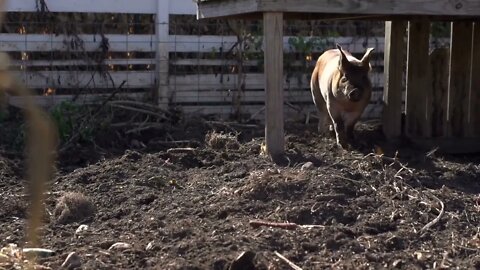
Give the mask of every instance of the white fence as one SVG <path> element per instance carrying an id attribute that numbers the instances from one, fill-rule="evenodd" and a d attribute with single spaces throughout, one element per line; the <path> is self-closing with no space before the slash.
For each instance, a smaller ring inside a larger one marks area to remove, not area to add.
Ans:
<path id="1" fill-rule="evenodd" d="M 43 10 L 48 12 L 128 14 L 150 14 L 154 19 L 154 32 L 146 34 L 136 34 L 94 33 L 88 34 L 28 33 L 20 28 L 16 33 L 0 33 L 0 50 L 17 56 L 12 65 L 18 75 L 28 87 L 35 89 L 56 89 L 55 95 L 38 95 L 38 102 L 44 105 L 51 105 L 62 101 L 75 99 L 80 102 L 91 102 L 120 86 L 129 90 L 124 94 L 137 98 L 144 96 L 151 99 L 151 93 L 155 93 L 160 106 L 174 105 L 180 107 L 186 113 L 200 113 L 227 116 L 235 112 L 234 102 L 240 106 L 242 113 L 261 118 L 264 98 L 264 81 L 262 73 L 248 71 L 240 75 L 228 69 L 238 64 L 235 60 L 204 56 L 209 53 L 227 51 L 238 41 L 236 36 L 202 35 L 178 35 L 169 28 L 171 15 L 194 15 L 196 11 L 195 3 L 190 0 L 48 0 Z M 290 116 L 302 116 L 309 112 L 315 111 L 309 90 L 308 78 L 301 76 L 299 82 L 297 78 L 285 78 L 286 113 Z M 363 53 L 366 47 L 375 47 L 377 56 L 383 55 L 383 37 L 369 37 L 367 38 L 335 38 L 334 42 L 339 43 L 353 53 Z M 78 59 L 33 59 L 31 55 L 44 53 L 59 54 L 63 52 L 78 52 L 86 54 L 103 54 L 102 66 L 107 70 L 101 70 L 84 68 L 92 60 Z M 377 90 L 372 97 L 372 103 L 365 112 L 365 118 L 379 117 L 381 107 L 378 102 L 381 98 L 383 82 L 383 74 L 381 69 L 372 73 L 373 83 Z M 26 0 L 20 1 L 8 0 L 7 11 L 25 13 L 42 11 L 35 0 Z M 261 59 L 243 61 L 242 65 L 250 68 L 261 65 Z M 289 37 L 284 38 L 284 47 L 286 52 L 293 51 L 288 43 Z M 18 105 L 20 101 L 13 96 L 9 103 Z M 239 94 L 239 80 L 246 81 Z M 378 67 L 383 65 L 382 58 L 375 62 Z M 180 72 L 189 68 L 198 72 Z M 101 94 L 97 93 L 96 89 L 102 89 Z"/>

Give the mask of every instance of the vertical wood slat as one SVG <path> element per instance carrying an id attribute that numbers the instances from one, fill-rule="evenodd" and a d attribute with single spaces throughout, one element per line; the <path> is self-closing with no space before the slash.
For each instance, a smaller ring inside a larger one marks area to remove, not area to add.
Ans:
<path id="1" fill-rule="evenodd" d="M 431 122 L 431 137 L 444 137 L 446 134 L 447 118 L 448 90 L 449 58 L 449 48 L 437 48 L 432 51 L 429 57 L 430 62 L 429 77 L 428 81 L 431 83 L 430 87 L 427 89 L 430 102 L 426 105 L 428 106 L 427 110 L 430 116 Z"/>
<path id="2" fill-rule="evenodd" d="M 165 108 L 168 106 L 169 90 L 169 79 L 168 81 L 169 73 L 169 1 L 159 0 L 157 3 L 157 11 L 155 24 L 157 45 L 156 48 L 156 72 L 157 84 L 158 88 L 155 94 L 159 107 Z"/>
<path id="3" fill-rule="evenodd" d="M 406 44 L 404 38 L 406 31 L 407 23 L 403 21 L 389 21 L 385 23 L 385 37 L 384 60 L 384 69 L 385 83 L 383 95 L 384 106 L 383 111 L 383 130 L 386 137 L 390 139 L 401 137 L 402 91 L 402 86 L 405 56 L 404 52 L 406 47 Z"/>
<path id="4" fill-rule="evenodd" d="M 265 125 L 266 147 L 267 153 L 273 157 L 284 154 L 284 142 L 285 144 L 284 131 L 283 102 L 284 98 L 283 87 L 283 13 L 277 12 L 266 12 L 263 16 L 264 37 L 265 41 L 264 52 L 265 78 L 266 99 L 265 104 L 266 108 L 265 113 Z"/>
<path id="5" fill-rule="evenodd" d="M 473 24 L 472 39 L 472 58 L 471 66 L 472 66 L 470 74 L 471 74 L 470 88 L 469 111 L 469 127 L 470 127 L 468 135 L 470 136 L 480 138 L 480 21 L 478 21 Z"/>
<path id="6" fill-rule="evenodd" d="M 431 132 L 428 116 L 427 107 L 428 99 L 426 90 L 429 85 L 428 80 L 429 46 L 430 23 L 427 21 L 408 22 L 407 67 L 406 96 L 406 134 L 411 137 L 429 137 Z"/>
<path id="7" fill-rule="evenodd" d="M 449 74 L 448 103 L 448 110 L 447 119 L 448 123 L 447 128 L 447 136 L 462 137 L 467 133 L 468 121 L 468 105 L 471 67 L 472 37 L 472 32 L 473 26 L 471 22 L 452 22 L 451 27 L 450 63 Z"/>

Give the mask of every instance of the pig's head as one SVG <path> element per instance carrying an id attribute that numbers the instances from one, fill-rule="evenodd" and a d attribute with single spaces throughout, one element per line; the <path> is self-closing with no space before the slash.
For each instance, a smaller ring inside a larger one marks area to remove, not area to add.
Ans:
<path id="1" fill-rule="evenodd" d="M 361 100 L 365 93 L 371 91 L 372 86 L 368 74 L 371 69 L 370 62 L 370 55 L 374 48 L 369 48 L 364 55 L 360 61 L 352 57 L 349 59 L 346 55 L 342 48 L 337 43 L 337 48 L 339 49 L 340 53 L 338 81 L 337 89 L 341 91 L 344 96 L 349 100 L 353 102 L 357 102 Z"/>

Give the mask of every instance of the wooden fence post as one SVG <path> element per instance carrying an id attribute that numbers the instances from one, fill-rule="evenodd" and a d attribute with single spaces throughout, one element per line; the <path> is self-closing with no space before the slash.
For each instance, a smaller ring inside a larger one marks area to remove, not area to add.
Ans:
<path id="1" fill-rule="evenodd" d="M 383 130 L 386 137 L 390 139 L 394 139 L 401 136 L 401 124 L 402 102 L 402 88 L 405 54 L 406 44 L 404 40 L 407 25 L 405 21 L 389 21 L 385 23 L 385 37 L 384 60 L 384 69 L 385 83 L 383 97 L 384 102 L 383 115 Z"/>
<path id="2" fill-rule="evenodd" d="M 470 22 L 451 22 L 450 64 L 449 73 L 447 122 L 448 124 L 447 132 L 448 136 L 462 137 L 468 132 L 467 128 L 468 124 L 468 114 L 469 94 L 470 80 L 472 45 L 472 36 L 473 24 Z"/>
<path id="3" fill-rule="evenodd" d="M 416 22 L 409 22 L 408 27 L 407 65 L 406 96 L 406 135 L 412 137 L 430 137 L 431 131 L 431 125 L 427 109 L 428 98 L 426 89 L 430 86 L 428 81 L 429 55 L 429 46 L 430 24 L 428 21 L 418 21 Z"/>
<path id="4" fill-rule="evenodd" d="M 158 87 L 156 95 L 158 105 L 163 108 L 166 108 L 168 106 L 169 94 L 169 50 L 168 46 L 169 38 L 169 4 L 170 0 L 157 0 L 157 9 L 155 22 L 156 40 L 156 69 L 157 87 Z"/>
<path id="5" fill-rule="evenodd" d="M 266 149 L 268 154 L 272 157 L 277 157 L 284 154 L 284 117 L 283 104 L 284 100 L 283 79 L 283 13 L 275 12 L 267 12 L 263 14 L 264 36 L 265 41 L 264 46 L 265 50 L 264 55 L 265 79 L 266 98 L 265 123 Z"/>
<path id="6" fill-rule="evenodd" d="M 472 36 L 472 53 L 470 77 L 471 77 L 470 86 L 469 124 L 470 130 L 468 135 L 472 137 L 480 137 L 480 72 L 480 20 L 473 23 L 473 27 Z"/>

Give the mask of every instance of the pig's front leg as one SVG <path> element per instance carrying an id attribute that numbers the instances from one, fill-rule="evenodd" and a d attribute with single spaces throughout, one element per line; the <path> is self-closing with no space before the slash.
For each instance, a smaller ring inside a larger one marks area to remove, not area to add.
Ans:
<path id="1" fill-rule="evenodd" d="M 361 115 L 360 113 L 350 113 L 345 116 L 345 118 L 344 123 L 345 121 L 346 136 L 349 144 L 353 146 L 357 145 L 354 134 L 354 127 Z"/>
<path id="2" fill-rule="evenodd" d="M 342 118 L 340 117 L 336 117 L 338 118 L 332 118 L 335 131 L 336 135 L 337 145 L 341 148 L 347 149 L 348 147 L 347 136 L 344 122 Z"/>
<path id="3" fill-rule="evenodd" d="M 348 148 L 346 135 L 345 124 L 343 119 L 341 116 L 340 112 L 337 112 L 334 107 L 329 107 L 328 110 L 333 123 L 334 129 L 336 136 L 337 145 L 341 148 Z"/>

